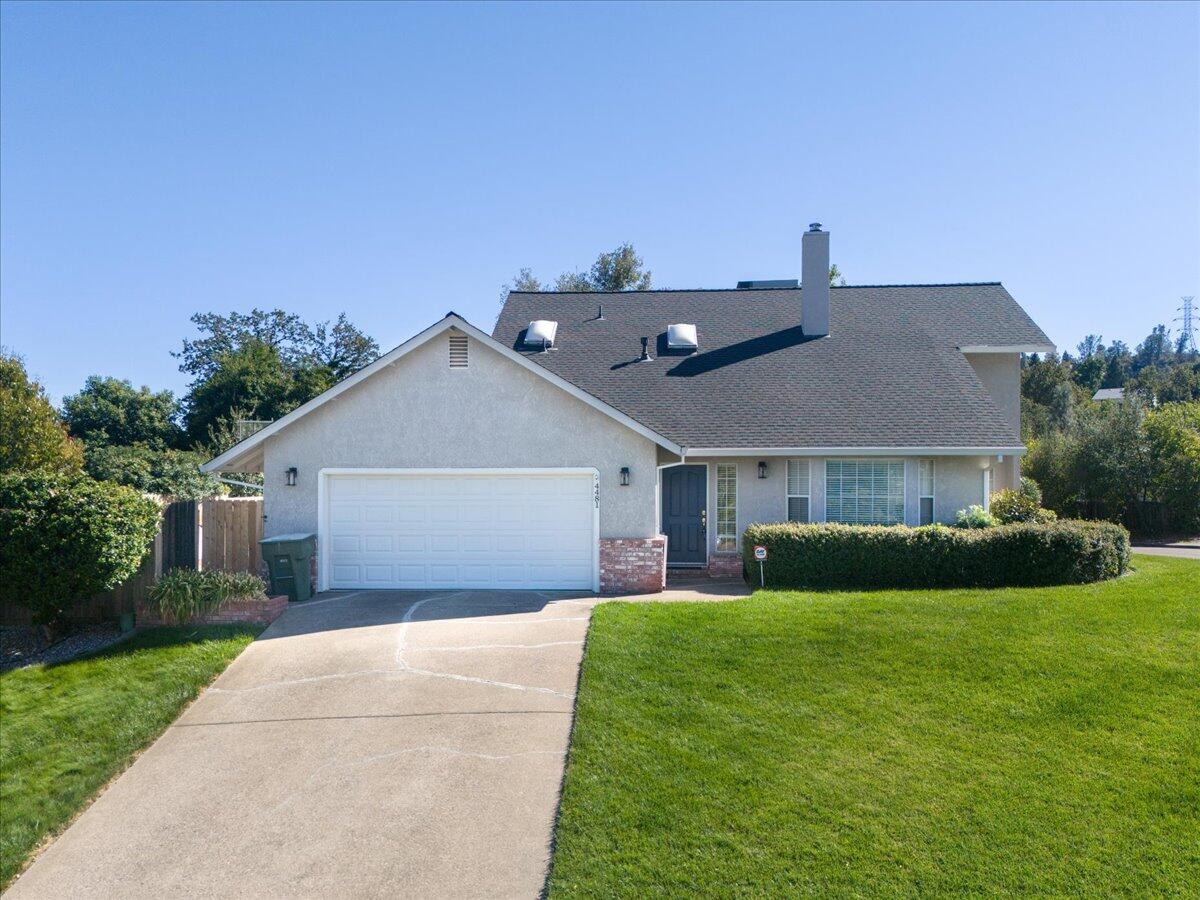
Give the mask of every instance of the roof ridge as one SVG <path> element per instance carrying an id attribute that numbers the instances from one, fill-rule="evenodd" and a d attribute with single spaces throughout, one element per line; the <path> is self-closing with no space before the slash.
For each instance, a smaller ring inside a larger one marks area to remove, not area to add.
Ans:
<path id="1" fill-rule="evenodd" d="M 765 287 L 743 288 L 667 288 L 636 290 L 606 291 L 562 291 L 550 290 L 528 291 L 509 291 L 509 294 L 532 295 L 629 295 L 671 293 L 700 293 L 705 292 L 744 293 L 754 291 L 800 291 L 803 287 Z M 847 289 L 914 288 L 929 287 L 1001 286 L 1003 282 L 998 281 L 909 283 L 830 285 L 832 290 Z"/>

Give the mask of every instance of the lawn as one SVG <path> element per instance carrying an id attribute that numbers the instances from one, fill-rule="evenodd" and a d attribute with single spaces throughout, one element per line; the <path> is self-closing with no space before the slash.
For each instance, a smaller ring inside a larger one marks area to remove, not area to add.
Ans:
<path id="1" fill-rule="evenodd" d="M 54 666 L 33 666 L 0 675 L 0 886 L 5 885 L 20 869 L 32 850 L 48 835 L 63 827 L 95 792 L 127 765 L 133 755 L 153 741 L 194 697 L 244 649 L 260 629 L 224 626 L 156 629 L 144 632 L 95 656 Z"/>
<path id="2" fill-rule="evenodd" d="M 603 604 L 596 609 L 589 635 L 550 882 L 552 896 L 831 894 L 841 896 L 957 894 L 1196 895 L 1200 877 L 1200 562 L 1136 555 L 1132 575 L 1097 585 L 1025 589 L 805 593 L 758 590 L 747 602 L 698 604 Z"/>

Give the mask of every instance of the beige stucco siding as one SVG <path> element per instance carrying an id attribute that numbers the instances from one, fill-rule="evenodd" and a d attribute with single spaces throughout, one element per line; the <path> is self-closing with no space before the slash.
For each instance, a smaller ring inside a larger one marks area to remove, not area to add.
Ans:
<path id="1" fill-rule="evenodd" d="M 717 537 L 716 474 L 718 464 L 734 464 L 738 472 L 737 513 L 739 534 L 749 524 L 787 521 L 786 458 L 767 457 L 767 478 L 758 479 L 758 457 L 716 458 L 688 457 L 688 464 L 706 464 L 708 468 L 708 547 L 710 555 L 715 554 Z M 983 469 L 986 463 L 995 464 L 995 458 L 970 456 L 935 456 L 934 516 L 936 522 L 953 523 L 957 512 L 969 505 L 983 503 Z M 806 457 L 810 463 L 810 517 L 813 522 L 825 522 L 825 457 Z M 919 524 L 919 467 L 917 457 L 904 458 L 905 468 L 905 524 Z"/>
<path id="2" fill-rule="evenodd" d="M 266 535 L 317 531 L 318 472 L 326 468 L 502 468 L 595 467 L 600 473 L 600 537 L 649 537 L 656 534 L 656 444 L 475 340 L 469 340 L 467 369 L 449 369 L 447 335 L 439 335 L 384 370 L 350 389 L 265 441 L 264 459 Z M 297 486 L 285 487 L 287 467 L 298 468 Z M 631 485 L 622 488 L 619 473 L 623 465 L 631 469 Z"/>

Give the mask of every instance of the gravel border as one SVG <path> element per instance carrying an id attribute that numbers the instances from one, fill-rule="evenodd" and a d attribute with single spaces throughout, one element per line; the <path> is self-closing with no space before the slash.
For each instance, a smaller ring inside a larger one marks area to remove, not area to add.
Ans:
<path id="1" fill-rule="evenodd" d="M 0 628 L 0 672 L 36 664 L 57 664 L 104 649 L 118 642 L 133 632 L 123 633 L 117 623 L 101 623 L 76 626 L 71 632 L 50 646 L 39 650 L 39 641 L 34 627 L 18 626 Z"/>

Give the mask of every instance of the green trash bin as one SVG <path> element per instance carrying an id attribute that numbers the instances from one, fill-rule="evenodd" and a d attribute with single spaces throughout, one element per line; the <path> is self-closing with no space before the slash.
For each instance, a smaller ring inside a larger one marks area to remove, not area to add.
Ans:
<path id="1" fill-rule="evenodd" d="M 310 560 L 315 551 L 316 534 L 296 533 L 267 538 L 260 541 L 262 556 L 268 567 L 272 595 L 286 594 L 291 602 L 306 601 L 312 597 L 310 573 Z"/>

